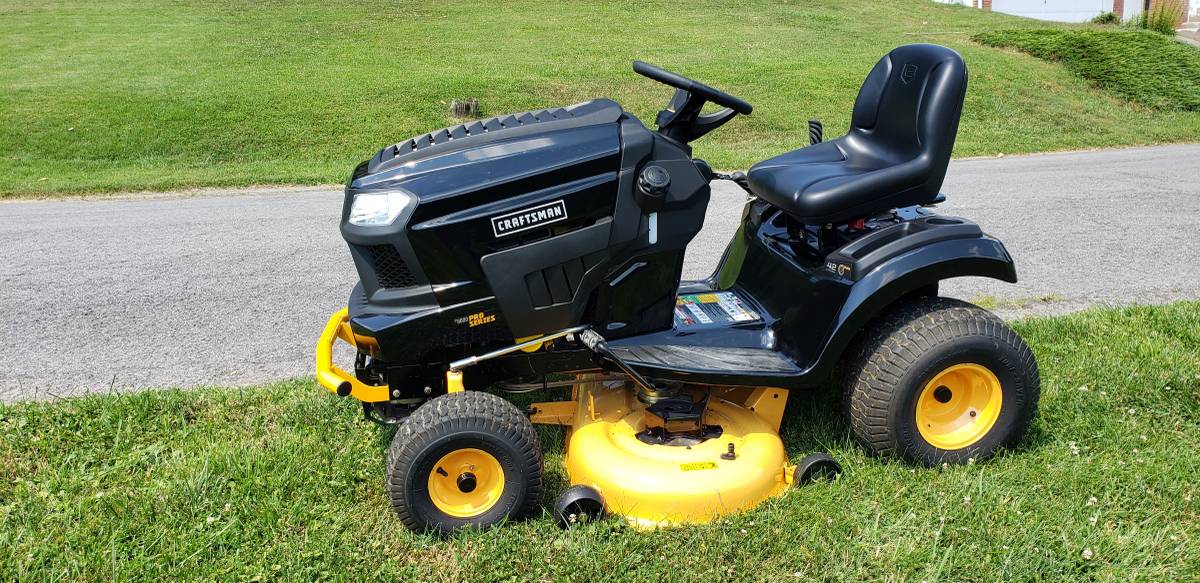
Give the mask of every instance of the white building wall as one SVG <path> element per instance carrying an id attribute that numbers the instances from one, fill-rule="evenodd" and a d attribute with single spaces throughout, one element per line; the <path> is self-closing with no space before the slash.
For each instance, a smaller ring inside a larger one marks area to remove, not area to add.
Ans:
<path id="1" fill-rule="evenodd" d="M 1144 4 L 1143 0 L 1125 0 L 1122 17 L 1123 20 L 1127 20 L 1137 16 L 1144 10 Z"/>
<path id="2" fill-rule="evenodd" d="M 1104 12 L 1112 12 L 1114 4 L 1113 0 L 992 0 L 992 11 L 1045 20 L 1068 22 L 1082 22 L 1087 21 Z M 1128 20 L 1137 16 L 1144 10 L 1144 0 L 1124 0 L 1122 20 Z M 1188 12 L 1192 21 L 1200 22 L 1200 0 L 1188 0 Z M 980 7 L 983 3 L 979 0 L 932 0 L 936 2 L 946 4 L 958 4 L 970 7 Z"/>
<path id="3" fill-rule="evenodd" d="M 1087 21 L 1104 12 L 1110 12 L 1113 8 L 1113 0 L 992 0 L 992 11 L 1039 19 L 1064 22 L 1082 22 Z M 1126 13 L 1131 3 L 1135 8 L 1141 4 L 1138 0 L 1126 0 Z M 1136 8 L 1133 13 L 1137 13 Z"/>

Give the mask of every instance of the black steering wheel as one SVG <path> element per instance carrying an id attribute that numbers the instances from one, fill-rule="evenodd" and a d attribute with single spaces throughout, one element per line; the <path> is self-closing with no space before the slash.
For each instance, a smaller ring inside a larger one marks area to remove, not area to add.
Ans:
<path id="1" fill-rule="evenodd" d="M 728 121 L 738 114 L 750 114 L 754 108 L 750 103 L 707 85 L 641 61 L 634 61 L 633 66 L 634 71 L 644 76 L 675 88 L 676 92 L 665 110 L 660 111 L 657 117 L 658 133 L 664 136 L 685 144 L 699 138 Z M 705 102 L 711 102 L 725 107 L 720 111 L 709 114 L 701 114 Z"/>
<path id="2" fill-rule="evenodd" d="M 707 101 L 729 108 L 740 114 L 747 115 L 751 114 L 753 107 L 750 103 L 705 84 L 636 59 L 633 63 L 633 69 L 636 73 L 703 98 Z"/>

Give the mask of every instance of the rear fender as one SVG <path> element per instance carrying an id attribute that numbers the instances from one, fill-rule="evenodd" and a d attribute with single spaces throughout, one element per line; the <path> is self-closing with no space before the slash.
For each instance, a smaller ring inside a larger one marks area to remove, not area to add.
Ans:
<path id="1" fill-rule="evenodd" d="M 1008 252 L 999 240 L 981 234 L 976 237 L 953 239 L 930 243 L 891 258 L 875 266 L 854 283 L 847 298 L 833 323 L 832 331 L 810 376 L 814 378 L 825 378 L 833 369 L 848 345 L 869 323 L 889 306 L 904 298 L 936 289 L 940 281 L 956 277 L 971 276 L 987 277 L 1013 283 L 1017 281 L 1015 266 Z"/>

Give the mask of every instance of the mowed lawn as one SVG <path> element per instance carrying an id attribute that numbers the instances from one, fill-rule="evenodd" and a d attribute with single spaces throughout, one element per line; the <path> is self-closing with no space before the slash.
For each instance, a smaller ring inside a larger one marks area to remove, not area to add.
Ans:
<path id="1" fill-rule="evenodd" d="M 631 73 L 630 61 L 639 58 L 682 72 L 747 99 L 757 106 L 753 117 L 737 120 L 697 143 L 696 153 L 719 168 L 737 169 L 805 143 L 805 120 L 821 118 L 832 136 L 845 132 L 857 88 L 874 62 L 897 44 L 936 42 L 959 49 L 969 64 L 972 79 L 955 155 L 964 156 L 1194 140 L 1200 135 L 1200 112 L 1158 112 L 1124 102 L 1055 64 L 1011 50 L 984 47 L 969 40 L 972 34 L 997 29 L 1045 27 L 1044 23 L 921 0 L 845 2 L 839 0 L 769 1 L 626 2 L 325 0 L 288 2 L 107 0 L 93 1 L 0 0 L 0 197 L 221 185 L 341 182 L 357 162 L 386 145 L 449 124 L 447 103 L 456 98 L 477 97 L 485 114 L 494 115 L 609 96 L 649 123 L 671 95 L 669 89 Z"/>
<path id="2" fill-rule="evenodd" d="M 821 579 L 856 581 L 1020 581 L 1031 580 L 1196 581 L 1200 574 L 1200 303 L 1181 303 L 1018 322 L 1040 361 L 1043 377 L 1043 405 L 1031 435 L 1021 447 L 984 464 L 928 469 L 867 458 L 851 441 L 827 396 L 797 396 L 789 405 L 784 437 L 794 461 L 813 450 L 829 450 L 847 470 L 839 481 L 799 488 L 752 511 L 699 526 L 638 533 L 614 519 L 563 532 L 548 514 L 487 532 L 468 532 L 445 540 L 407 533 L 391 513 L 383 485 L 383 462 L 390 433 L 362 421 L 358 406 L 302 380 L 255 388 L 155 392 L 0 407 L 0 580 L 313 580 L 527 581 L 536 580 L 772 581 Z M 547 454 L 545 508 L 565 486 L 560 430 L 540 429 Z"/>

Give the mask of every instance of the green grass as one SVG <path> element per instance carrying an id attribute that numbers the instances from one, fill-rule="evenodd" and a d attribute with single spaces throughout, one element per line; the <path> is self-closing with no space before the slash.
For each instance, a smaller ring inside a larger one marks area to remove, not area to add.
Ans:
<path id="1" fill-rule="evenodd" d="M 1200 571 L 1200 303 L 1181 303 L 1022 321 L 1017 326 L 1034 348 L 1044 374 L 1041 413 L 1025 445 L 986 464 L 923 470 L 866 458 L 848 437 L 845 425 L 829 416 L 827 397 L 797 397 L 790 405 L 783 436 L 795 460 L 811 450 L 828 449 L 847 469 L 841 480 L 793 491 L 754 510 L 706 526 L 635 532 L 612 520 L 561 533 L 548 515 L 488 532 L 470 532 L 445 540 L 407 533 L 392 515 L 383 488 L 383 461 L 389 433 L 363 422 L 355 403 L 334 397 L 304 380 L 257 388 L 154 392 L 0 406 L 0 580 L 125 580 L 370 579 L 443 581 L 540 580 L 778 581 L 783 580 L 1088 580 L 1127 581 L 1198 580 Z M 564 487 L 560 431 L 543 428 L 549 491 L 543 504 Z"/>
<path id="2" fill-rule="evenodd" d="M 110 0 L 94 1 L 0 0 L 0 197 L 262 183 L 329 183 L 342 181 L 355 164 L 383 146 L 448 124 L 446 103 L 455 98 L 477 97 L 485 114 L 499 114 L 611 96 L 648 123 L 671 95 L 669 89 L 631 73 L 630 62 L 637 57 L 685 73 L 746 98 L 757 106 L 753 117 L 739 119 L 697 143 L 696 153 L 720 168 L 737 169 L 805 143 L 807 118 L 822 118 L 832 136 L 845 130 L 858 87 L 874 62 L 895 45 L 917 42 L 939 42 L 961 51 L 971 68 L 971 82 L 955 155 L 965 156 L 1195 140 L 1200 133 L 1200 112 L 1161 112 L 1134 106 L 1094 87 L 1055 63 L 975 44 L 969 37 L 983 31 L 1041 26 L 1045 23 L 921 0 L 874 2 L 753 0 L 677 2 L 443 2 L 384 0 L 332 0 L 287 2 Z"/>
<path id="3" fill-rule="evenodd" d="M 1056 294 L 1047 294 L 1031 297 L 997 298 L 996 296 L 984 294 L 975 296 L 970 299 L 971 303 L 988 310 L 1020 310 L 1030 308 L 1031 306 L 1049 304 L 1065 301 L 1065 298 Z"/>
<path id="4" fill-rule="evenodd" d="M 974 35 L 974 40 L 991 46 L 1015 48 L 1043 59 L 1062 62 L 1065 67 L 1098 86 L 1131 101 L 1160 110 L 1200 111 L 1200 50 L 1157 33 L 1128 30 L 1008 30 L 985 32 Z"/>

